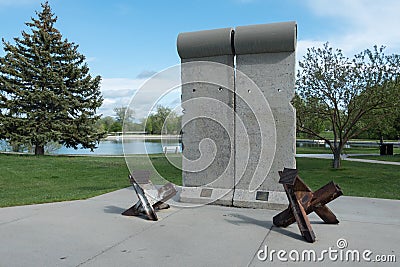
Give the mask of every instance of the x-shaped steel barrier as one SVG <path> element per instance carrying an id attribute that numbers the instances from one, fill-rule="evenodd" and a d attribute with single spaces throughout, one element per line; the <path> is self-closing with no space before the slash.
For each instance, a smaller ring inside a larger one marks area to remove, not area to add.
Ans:
<path id="1" fill-rule="evenodd" d="M 273 220 L 274 225 L 281 227 L 286 227 L 295 222 L 297 222 L 300 232 L 307 242 L 315 242 L 315 235 L 309 221 L 307 215 L 314 212 L 326 223 L 331 224 L 338 224 L 339 222 L 334 213 L 325 205 L 343 194 L 341 188 L 336 184 L 332 182 L 329 183 L 314 192 L 304 183 L 298 175 L 297 169 L 285 169 L 279 172 L 280 178 L 279 183 L 283 184 L 286 193 L 289 201 L 289 207 L 274 217 Z"/>
<path id="2" fill-rule="evenodd" d="M 149 180 L 151 173 L 150 171 L 142 170 L 138 170 L 129 175 L 129 179 L 137 195 L 138 199 L 137 203 L 128 209 L 123 212 L 122 215 L 129 216 L 133 216 L 146 215 L 149 220 L 157 221 L 158 219 L 155 210 L 166 209 L 170 206 L 164 202 L 173 197 L 177 192 L 174 186 L 170 182 L 161 187 L 157 190 L 158 196 L 155 203 L 151 204 L 146 196 L 145 192 L 139 184 L 150 184 L 150 180 Z"/>

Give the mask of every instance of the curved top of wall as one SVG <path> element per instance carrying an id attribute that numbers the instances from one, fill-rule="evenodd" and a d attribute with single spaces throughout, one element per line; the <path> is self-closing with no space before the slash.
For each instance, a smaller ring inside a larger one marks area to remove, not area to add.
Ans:
<path id="1" fill-rule="evenodd" d="M 296 50 L 297 30 L 296 22 L 292 21 L 291 22 L 287 22 L 268 24 L 253 25 L 236 27 L 235 32 L 234 40 L 235 54 L 241 54 L 274 53 L 275 52 L 292 52 Z"/>
<path id="2" fill-rule="evenodd" d="M 233 28 L 221 28 L 223 29 L 208 30 L 193 32 L 187 32 L 179 34 L 177 40 L 177 48 L 179 56 L 183 59 L 190 58 L 198 58 L 211 56 L 226 55 L 232 55 L 233 53 L 232 43 L 233 33 Z"/>

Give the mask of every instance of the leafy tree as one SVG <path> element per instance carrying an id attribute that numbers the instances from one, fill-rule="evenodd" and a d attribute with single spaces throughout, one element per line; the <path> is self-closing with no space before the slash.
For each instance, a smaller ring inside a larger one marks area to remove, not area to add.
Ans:
<path id="1" fill-rule="evenodd" d="M 131 131 L 135 129 L 134 119 L 135 114 L 133 110 L 127 107 L 121 107 L 119 108 L 115 108 L 113 109 L 116 115 L 116 122 L 114 129 L 119 128 L 120 128 L 119 131 L 122 131 L 122 128 L 124 128 L 124 131 Z"/>
<path id="2" fill-rule="evenodd" d="M 157 111 L 153 114 L 149 115 L 145 121 L 145 128 L 146 132 L 153 134 L 164 134 L 173 133 L 175 134 L 179 132 L 181 123 L 181 117 L 177 115 L 177 113 L 169 108 L 168 107 L 158 106 Z"/>
<path id="3" fill-rule="evenodd" d="M 400 105 L 399 107 L 395 107 L 389 110 L 385 109 L 376 110 L 370 113 L 357 124 L 357 127 L 362 128 L 367 125 L 371 127 L 357 137 L 361 138 L 376 139 L 380 139 L 382 143 L 384 139 L 389 139 L 396 140 L 400 138 Z M 375 117 L 383 118 L 379 121 L 375 121 Z"/>
<path id="4" fill-rule="evenodd" d="M 133 122 L 134 118 L 134 111 L 130 109 L 125 107 L 120 107 L 122 108 L 115 108 L 113 109 L 115 113 L 115 118 L 110 116 L 105 117 L 100 119 L 97 123 L 97 128 L 103 131 L 108 133 L 113 132 L 121 132 L 123 128 L 123 123 L 124 125 L 124 130 L 127 131 L 139 131 L 143 130 L 143 126 L 142 124 L 138 124 Z"/>
<path id="5" fill-rule="evenodd" d="M 292 102 L 297 108 L 297 118 L 298 122 L 302 127 L 300 128 L 306 128 L 310 129 L 315 133 L 320 134 L 325 128 L 325 124 L 324 120 L 315 114 L 322 104 L 319 99 L 316 99 L 311 97 L 305 100 L 300 97 L 296 94 Z M 314 136 L 306 132 L 306 138 L 311 138 Z"/>
<path id="6" fill-rule="evenodd" d="M 121 123 L 122 123 L 126 120 L 130 120 L 134 119 L 134 110 L 131 109 L 127 107 L 121 107 L 119 108 L 115 108 L 113 109 L 116 115 L 116 120 Z"/>
<path id="7" fill-rule="evenodd" d="M 69 147 L 77 148 L 80 143 L 83 148 L 94 149 L 104 133 L 96 131 L 96 121 L 101 117 L 96 115 L 96 109 L 100 107 L 103 101 L 99 87 L 100 76 L 92 77 L 83 55 L 78 52 L 78 45 L 67 41 L 54 26 L 58 18 L 52 12 L 47 1 L 42 6 L 41 12 L 36 12 L 38 18 L 33 18 L 25 24 L 30 28 L 29 32 L 22 31 L 22 38 L 14 38 L 15 45 L 3 40 L 4 49 L 6 53 L 4 57 L 0 57 L 0 139 L 5 139 L 15 144 L 29 144 L 35 147 L 35 154 L 44 154 L 44 148 L 47 143 L 54 141 Z"/>
<path id="8" fill-rule="evenodd" d="M 114 122 L 110 127 L 109 133 L 110 132 L 122 132 L 122 124 L 120 122 L 116 121 L 114 121 Z"/>
<path id="9" fill-rule="evenodd" d="M 297 126 L 299 131 L 312 135 L 326 142 L 334 154 L 333 167 L 338 169 L 341 164 L 340 157 L 342 150 L 349 139 L 353 138 L 369 129 L 375 124 L 385 119 L 388 113 L 392 113 L 394 108 L 398 105 L 400 97 L 398 85 L 400 70 L 400 55 L 384 55 L 384 47 L 379 48 L 375 46 L 372 51 L 368 49 L 356 55 L 351 59 L 344 57 L 340 49 L 334 49 L 326 43 L 322 48 L 309 48 L 307 53 L 299 64 L 300 68 L 297 74 L 296 89 L 302 101 L 293 101 L 297 111 Z M 321 136 L 310 123 L 304 123 L 305 119 L 328 121 L 329 119 L 333 133 L 333 141 Z M 361 124 L 363 118 L 368 118 L 368 124 Z"/>
<path id="10" fill-rule="evenodd" d="M 116 122 L 114 118 L 110 116 L 106 116 L 97 121 L 98 129 L 100 129 L 100 131 L 109 132 L 111 132 L 111 128 L 114 123 Z"/>

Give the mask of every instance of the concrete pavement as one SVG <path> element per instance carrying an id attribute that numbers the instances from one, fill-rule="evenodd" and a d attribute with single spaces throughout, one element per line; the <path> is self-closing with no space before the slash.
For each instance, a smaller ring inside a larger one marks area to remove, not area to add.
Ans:
<path id="1" fill-rule="evenodd" d="M 323 250 L 337 250 L 344 255 L 348 250 L 371 251 L 369 258 L 373 258 L 378 255 L 395 255 L 397 262 L 400 261 L 400 201 L 349 197 L 343 196 L 337 199 L 329 205 L 340 221 L 340 225 L 328 225 L 321 223 L 320 219 L 314 215 L 309 215 L 317 240 L 314 244 L 307 243 L 301 238 L 297 225 L 293 224 L 287 228 L 277 228 L 272 225 L 272 218 L 279 211 L 270 210 L 235 208 L 209 205 L 197 208 L 172 208 L 158 212 L 159 221 L 155 222 L 136 217 L 126 217 L 119 215 L 123 210 L 131 206 L 136 197 L 132 189 L 127 188 L 86 200 L 4 208 L 0 208 L 0 266 L 268 266 L 272 265 L 285 266 L 293 262 L 286 253 L 287 262 L 280 261 L 275 253 L 264 261 L 266 247 L 270 256 L 271 250 L 284 250 L 295 258 L 296 253 L 291 250 L 298 250 L 300 261 L 296 266 L 307 266 L 311 264 L 305 252 L 306 261 L 301 261 L 303 250 L 314 250 L 318 258 L 324 257 L 324 261 L 318 263 L 311 261 L 313 265 L 328 265 L 346 264 L 350 266 L 365 264 L 362 259 L 360 263 L 346 263 L 338 259 L 333 262 Z M 345 239 L 346 248 L 338 249 L 338 239 Z M 397 266 L 395 263 L 380 263 L 379 266 Z M 378 266 L 376 261 L 369 266 Z"/>

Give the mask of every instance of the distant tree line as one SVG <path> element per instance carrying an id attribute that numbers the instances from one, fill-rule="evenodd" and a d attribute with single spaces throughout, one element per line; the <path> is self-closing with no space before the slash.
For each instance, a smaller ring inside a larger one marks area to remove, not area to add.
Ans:
<path id="1" fill-rule="evenodd" d="M 109 134 L 112 133 L 126 131 L 130 131 L 145 132 L 149 134 L 179 134 L 181 126 L 181 116 L 179 115 L 169 107 L 158 106 L 155 112 L 153 112 L 148 116 L 144 118 L 136 119 L 134 112 L 132 109 L 125 107 L 114 108 L 115 115 L 102 118 L 97 122 L 98 131 L 103 131 Z"/>

